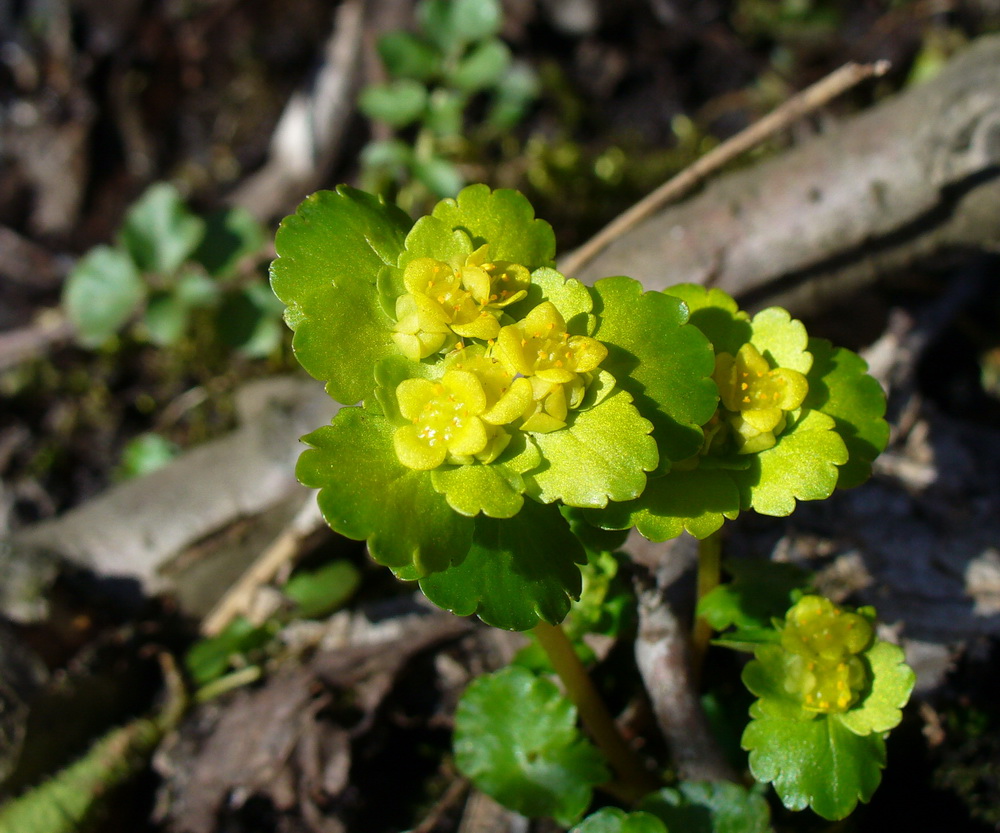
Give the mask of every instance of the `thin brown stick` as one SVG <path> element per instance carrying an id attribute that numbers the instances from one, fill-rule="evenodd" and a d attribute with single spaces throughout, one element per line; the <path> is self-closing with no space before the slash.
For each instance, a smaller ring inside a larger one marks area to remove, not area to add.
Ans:
<path id="1" fill-rule="evenodd" d="M 848 63 L 791 98 L 767 115 L 710 151 L 620 215 L 560 263 L 561 272 L 571 276 L 592 260 L 615 239 L 647 218 L 664 206 L 689 192 L 711 174 L 741 155 L 866 79 L 883 75 L 889 70 L 890 62 L 882 60 L 871 64 Z"/>
<path id="2" fill-rule="evenodd" d="M 303 507 L 290 524 L 271 544 L 226 593 L 204 619 L 201 625 L 201 633 L 205 636 L 217 636 L 238 615 L 247 611 L 258 589 L 272 580 L 282 567 L 297 558 L 302 548 L 303 541 L 322 525 L 323 521 L 314 496 L 310 495 Z"/>

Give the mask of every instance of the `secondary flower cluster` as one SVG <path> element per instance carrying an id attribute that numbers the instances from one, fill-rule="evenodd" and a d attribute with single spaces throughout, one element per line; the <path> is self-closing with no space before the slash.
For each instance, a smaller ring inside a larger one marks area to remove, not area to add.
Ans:
<path id="1" fill-rule="evenodd" d="M 785 625 L 781 633 L 781 645 L 785 650 L 785 690 L 801 697 L 805 710 L 820 713 L 843 713 L 856 703 L 869 682 L 867 671 L 859 655 L 871 645 L 875 634 L 868 620 L 857 614 L 844 611 L 826 598 L 818 596 L 805 596 L 787 612 Z"/>
<path id="2" fill-rule="evenodd" d="M 727 428 L 735 442 L 735 450 L 741 454 L 751 454 L 773 447 L 786 424 L 787 414 L 801 406 L 808 392 L 808 383 L 804 374 L 789 368 L 773 367 L 752 343 L 743 344 L 735 356 L 725 352 L 718 354 L 713 378 L 719 389 L 721 404 L 719 418 L 714 425 L 716 430 Z"/>
<path id="3" fill-rule="evenodd" d="M 444 464 L 491 463 L 509 445 L 511 429 L 545 434 L 566 427 L 569 411 L 578 408 L 599 364 L 607 356 L 607 348 L 593 337 L 569 334 L 564 318 L 552 302 L 541 302 L 517 322 L 504 313 L 507 308 L 526 297 L 531 280 L 527 267 L 514 263 L 489 261 L 487 243 L 471 254 L 450 263 L 423 256 L 407 263 L 403 274 L 404 292 L 396 301 L 397 320 L 392 337 L 404 357 L 417 362 L 439 354 L 443 374 L 439 379 L 413 378 L 402 381 L 395 390 L 400 414 L 410 423 L 397 429 L 393 443 L 400 462 L 415 470 L 432 470 Z"/>

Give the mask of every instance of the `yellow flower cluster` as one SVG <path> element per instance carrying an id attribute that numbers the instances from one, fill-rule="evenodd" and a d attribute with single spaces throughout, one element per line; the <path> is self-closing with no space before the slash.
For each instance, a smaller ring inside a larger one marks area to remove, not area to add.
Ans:
<path id="1" fill-rule="evenodd" d="M 788 612 L 781 636 L 781 645 L 788 653 L 785 658 L 785 690 L 800 696 L 805 709 L 819 713 L 841 713 L 848 710 L 858 699 L 869 680 L 865 665 L 858 655 L 871 644 L 874 634 L 871 624 L 862 616 L 844 611 L 827 599 L 819 596 L 805 596 Z"/>
<path id="2" fill-rule="evenodd" d="M 495 339 L 500 329 L 499 316 L 505 307 L 525 297 L 530 278 L 528 270 L 519 264 L 488 261 L 488 245 L 483 245 L 459 263 L 452 264 L 426 257 L 414 259 L 405 267 L 403 278 L 406 291 L 396 301 L 396 322 L 393 338 L 402 353 L 413 361 L 423 359 L 454 343 L 455 338 Z"/>
<path id="3" fill-rule="evenodd" d="M 721 402 L 720 420 L 716 421 L 716 431 L 726 425 L 735 441 L 737 453 L 748 454 L 765 450 L 775 445 L 777 436 L 784 430 L 787 413 L 801 406 L 808 392 L 808 383 L 803 373 L 787 368 L 772 368 L 766 358 L 751 344 L 747 343 L 740 348 L 736 356 L 724 352 L 717 355 L 713 377 L 719 390 Z"/>
<path id="4" fill-rule="evenodd" d="M 470 324 L 476 331 L 465 328 L 463 307 L 448 326 L 461 336 L 487 339 L 487 345 L 462 346 L 445 359 L 446 370 L 439 380 L 409 379 L 397 385 L 396 394 L 401 415 L 410 423 L 398 428 L 393 438 L 397 456 L 404 465 L 415 470 L 430 470 L 444 464 L 492 463 L 510 442 L 510 430 L 543 433 L 565 428 L 569 411 L 580 406 L 593 372 L 607 355 L 607 348 L 593 337 L 568 335 L 565 321 L 552 302 L 543 302 L 530 311 L 524 320 L 502 327 L 488 309 Z M 454 272 L 450 276 L 441 269 L 439 273 L 456 294 L 464 292 Z M 500 274 L 517 275 L 521 267 L 506 266 Z M 419 322 L 419 333 L 411 334 L 418 339 L 428 330 Z M 487 318 L 494 323 L 495 329 L 477 323 Z M 526 291 L 518 287 L 513 294 L 522 298 Z M 419 274 L 423 277 L 428 267 L 422 263 Z"/>

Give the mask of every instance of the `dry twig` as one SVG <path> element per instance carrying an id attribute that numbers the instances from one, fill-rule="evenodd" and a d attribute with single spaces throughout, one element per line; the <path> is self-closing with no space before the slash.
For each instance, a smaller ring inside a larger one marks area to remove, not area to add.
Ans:
<path id="1" fill-rule="evenodd" d="M 592 260 L 614 240 L 646 219 L 662 207 L 688 193 L 712 173 L 792 124 L 868 78 L 884 75 L 889 69 L 888 61 L 880 61 L 870 64 L 848 63 L 791 98 L 772 112 L 706 154 L 620 215 L 560 263 L 560 271 L 571 276 Z"/>

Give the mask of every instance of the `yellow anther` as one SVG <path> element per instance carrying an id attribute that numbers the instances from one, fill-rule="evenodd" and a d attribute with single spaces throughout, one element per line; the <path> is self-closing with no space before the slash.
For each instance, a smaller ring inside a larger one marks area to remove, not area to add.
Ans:
<path id="1" fill-rule="evenodd" d="M 744 382 L 740 384 L 741 390 L 747 391 L 749 387 L 749 383 Z M 746 375 L 745 373 L 744 376 Z"/>

